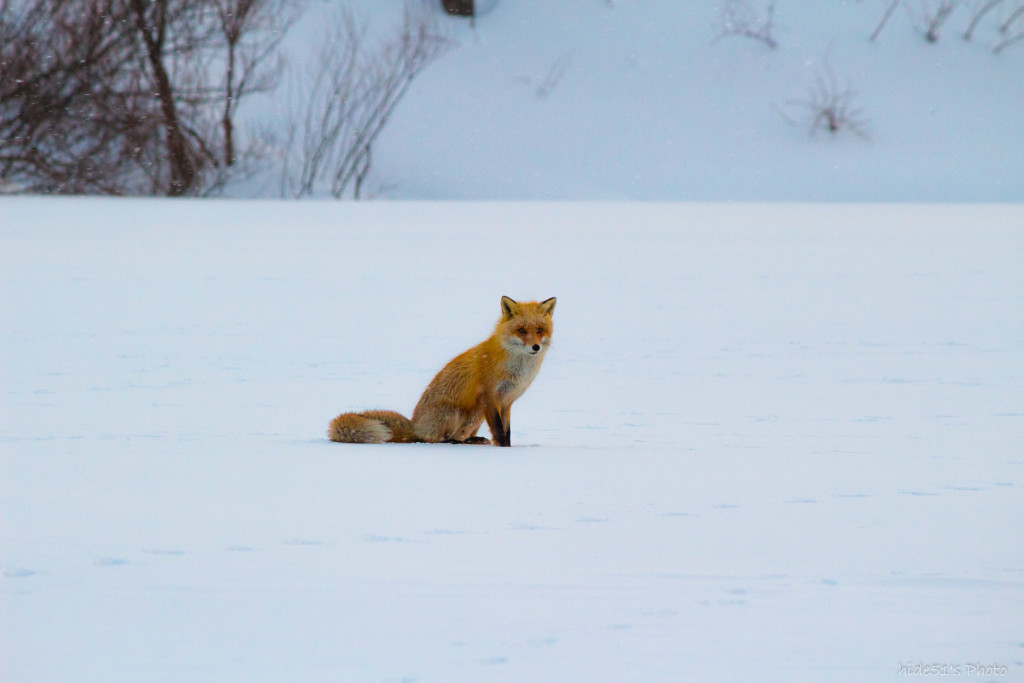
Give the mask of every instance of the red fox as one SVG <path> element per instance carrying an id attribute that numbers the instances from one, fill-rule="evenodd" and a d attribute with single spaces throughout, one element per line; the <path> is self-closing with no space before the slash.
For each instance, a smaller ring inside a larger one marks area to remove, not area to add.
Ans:
<path id="1" fill-rule="evenodd" d="M 510 407 L 526 390 L 536 376 L 550 344 L 553 330 L 552 314 L 557 300 L 553 297 L 541 302 L 517 302 L 504 295 L 501 299 L 502 316 L 491 337 L 453 359 L 438 373 L 426 388 L 414 410 L 411 420 L 394 411 L 376 410 L 338 415 L 329 425 L 329 436 L 332 441 L 354 443 L 412 442 L 493 444 L 510 447 Z M 490 429 L 492 440 L 475 435 L 485 419 Z"/>

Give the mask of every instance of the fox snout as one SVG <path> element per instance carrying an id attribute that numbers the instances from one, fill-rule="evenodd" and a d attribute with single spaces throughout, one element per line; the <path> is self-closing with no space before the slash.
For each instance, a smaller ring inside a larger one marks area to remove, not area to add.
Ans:
<path id="1" fill-rule="evenodd" d="M 550 338 L 544 338 L 537 341 L 527 341 L 523 343 L 523 350 L 530 355 L 537 355 L 545 351 L 550 344 Z"/>

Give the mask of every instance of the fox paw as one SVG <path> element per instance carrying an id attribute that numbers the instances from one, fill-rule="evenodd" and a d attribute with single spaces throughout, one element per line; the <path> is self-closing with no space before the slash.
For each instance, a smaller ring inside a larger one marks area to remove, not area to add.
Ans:
<path id="1" fill-rule="evenodd" d="M 465 445 L 491 445 L 491 440 L 485 437 L 479 436 L 474 436 L 462 441 L 454 440 L 454 439 L 447 441 L 447 443 Z"/>

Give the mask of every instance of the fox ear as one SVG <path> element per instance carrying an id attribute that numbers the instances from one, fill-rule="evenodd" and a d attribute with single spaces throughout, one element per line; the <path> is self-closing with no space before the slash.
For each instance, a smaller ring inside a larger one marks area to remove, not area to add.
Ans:
<path id="1" fill-rule="evenodd" d="M 521 313 L 521 308 L 519 303 L 507 296 L 502 296 L 501 301 L 501 308 L 504 321 L 510 319 Z"/>
<path id="2" fill-rule="evenodd" d="M 540 303 L 540 309 L 543 314 L 547 316 L 551 316 L 555 307 L 556 303 L 556 298 L 552 297 Z"/>

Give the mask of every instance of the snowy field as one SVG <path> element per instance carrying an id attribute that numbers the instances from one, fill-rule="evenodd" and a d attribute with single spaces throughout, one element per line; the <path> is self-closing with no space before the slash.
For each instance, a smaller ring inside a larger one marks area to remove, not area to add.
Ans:
<path id="1" fill-rule="evenodd" d="M 0 199 L 0 681 L 49 681 L 898 681 L 942 670 L 969 680 L 1024 681 L 1024 207 L 983 205 L 367 204 Z M 340 411 L 375 407 L 410 411 L 426 383 L 448 359 L 490 334 L 502 293 L 527 300 L 558 296 L 553 347 L 536 382 L 512 410 L 513 449 L 436 445 L 350 446 L 326 441 L 326 423 Z"/>

